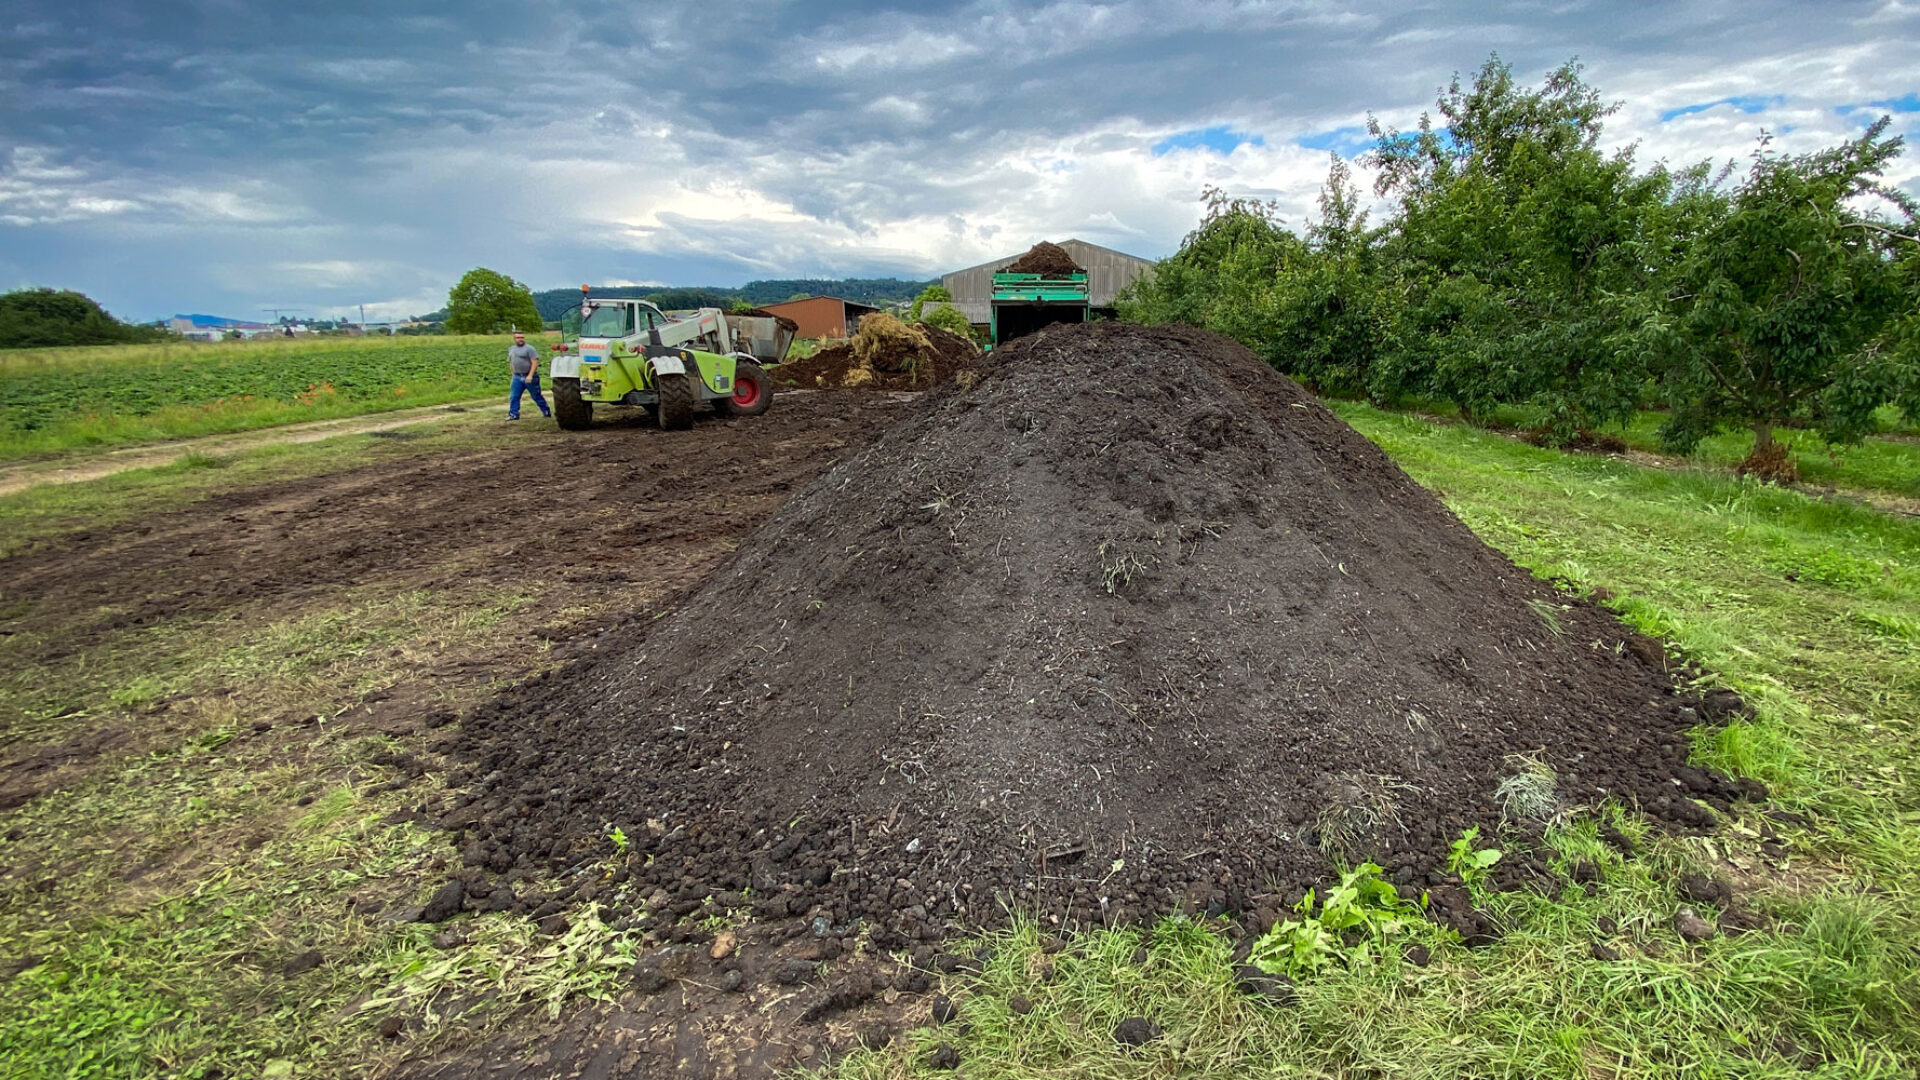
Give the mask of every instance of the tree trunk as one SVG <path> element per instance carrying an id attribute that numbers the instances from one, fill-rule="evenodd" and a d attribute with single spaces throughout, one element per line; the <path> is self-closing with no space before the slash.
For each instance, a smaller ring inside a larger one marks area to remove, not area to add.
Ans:
<path id="1" fill-rule="evenodd" d="M 1766 421 L 1756 421 L 1753 426 L 1755 441 L 1752 453 L 1736 467 L 1736 474 L 1743 476 L 1751 476 L 1766 482 L 1781 483 L 1797 480 L 1797 470 L 1786 445 L 1775 441 L 1773 437 L 1773 425 Z"/>

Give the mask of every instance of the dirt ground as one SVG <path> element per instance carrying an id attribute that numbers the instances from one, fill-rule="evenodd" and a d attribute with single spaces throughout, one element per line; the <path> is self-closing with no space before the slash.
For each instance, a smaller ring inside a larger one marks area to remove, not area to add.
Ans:
<path id="1" fill-rule="evenodd" d="M 667 437 L 635 413 L 572 435 L 521 423 L 497 450 L 424 453 L 342 471 L 227 491 L 184 509 L 151 515 L 118 526 L 73 532 L 0 562 L 0 633 L 22 661 L 58 667 L 162 624 L 258 625 L 326 606 L 342 589 L 407 588 L 452 596 L 521 590 L 530 580 L 563 582 L 514 616 L 521 623 L 484 653 L 428 652 L 403 686 L 378 694 L 346 721 L 397 739 L 415 780 L 431 766 L 451 715 L 437 703 L 457 689 L 470 696 L 554 662 L 592 653 L 609 626 L 666 605 L 710 574 L 745 537 L 823 469 L 865 445 L 894 419 L 908 395 L 785 393 L 767 415 L 745 421 L 700 416 L 691 431 Z M 924 1002 L 931 973 L 869 956 L 856 961 L 796 926 L 741 926 L 736 951 L 718 961 L 711 946 L 663 945 L 645 961 L 672 983 L 672 993 L 634 995 L 619 1009 L 588 1008 L 553 1026 L 528 1017 L 491 1041 L 462 1052 L 459 1037 L 435 1039 L 427 1057 L 412 1061 L 398 1033 L 378 1069 L 437 1076 L 470 1076 L 476 1060 L 513 1068 L 506 1075 L 652 1075 L 664 1064 L 694 1056 L 698 1075 L 758 1075 L 888 1039 Z M 171 715 L 191 710 L 193 701 L 162 700 L 139 718 L 54 731 L 0 730 L 0 809 L 12 809 L 180 735 Z M 310 732 L 312 716 L 260 721 L 236 746 Z M 0 879 L 22 884 L 56 870 L 17 862 L 0 867 Z M 384 438 L 404 442 L 422 434 L 382 428 Z M 613 599 L 581 618 L 587 596 Z M 751 977 L 745 990 L 727 983 L 729 970 Z"/>
<path id="2" fill-rule="evenodd" d="M 1614 628 L 1605 672 L 1555 667 L 1606 628 L 1595 611 L 1563 612 L 1582 640 L 1560 645 L 1524 606 L 1480 626 L 1485 639 L 1383 656 L 1376 637 L 1411 638 L 1454 616 L 1400 578 L 1406 548 L 1424 546 L 1420 571 L 1466 563 L 1471 573 L 1442 573 L 1438 593 L 1521 601 L 1537 593 L 1451 519 L 1439 525 L 1418 490 L 1355 434 L 1298 417 L 1306 398 L 1227 415 L 1210 403 L 1224 385 L 1267 375 L 1210 357 L 1211 368 L 1170 379 L 1139 373 L 1163 415 L 1139 417 L 1098 405 L 1067 416 L 1007 376 L 970 407 L 888 393 L 784 393 L 764 418 L 700 418 L 689 432 L 663 436 L 636 414 L 571 435 L 523 421 L 500 448 L 430 453 L 223 492 L 189 507 L 64 537 L 0 561 L 0 629 L 16 656 L 55 666 L 163 624 L 263 623 L 322 606 L 344 588 L 399 587 L 452 596 L 546 585 L 487 650 L 423 652 L 402 691 L 373 705 L 367 720 L 448 785 L 418 792 L 417 818 L 462 845 L 458 860 L 414 887 L 451 889 L 453 910 L 522 910 L 553 934 L 582 906 L 648 887 L 625 917 L 656 914 L 625 996 L 544 1022 L 530 1013 L 477 1044 L 442 1036 L 414 1051 L 403 1016 L 374 1072 L 411 1077 L 762 1077 L 886 1041 L 929 1016 L 934 978 L 973 962 L 941 951 L 949 928 L 986 910 L 996 891 L 1051 877 L 1065 922 L 1095 926 L 1177 909 L 1275 908 L 1306 883 L 1312 792 L 1246 783 L 1245 742 L 1201 739 L 1201 712 L 1285 691 L 1306 730 L 1333 734 L 1354 762 L 1406 725 L 1475 717 L 1511 677 L 1554 681 L 1552 718 L 1497 712 L 1497 734 L 1411 740 L 1414 752 L 1380 767 L 1428 784 L 1390 869 L 1405 883 L 1429 870 L 1428 848 L 1493 810 L 1484 792 L 1503 748 L 1537 746 L 1564 714 L 1599 705 L 1621 716 L 1657 685 L 1656 663 Z M 786 722 L 749 739 L 801 770 L 758 797 L 737 791 L 743 753 L 719 727 L 677 724 L 703 710 L 730 724 L 772 698 L 739 696 L 757 670 L 809 709 L 900 707 L 899 729 L 843 742 Z M 0 731 L 0 809 L 22 805 L 159 736 L 129 724 L 58 733 Z M 1070 718 L 1078 741 L 998 757 L 967 741 L 905 741 L 951 722 L 917 709 L 932 693 L 1030 733 Z M 1580 785 L 1667 783 L 1679 716 L 1663 701 L 1639 743 L 1596 728 L 1568 735 L 1582 753 L 1619 740 L 1639 756 L 1615 769 L 1580 767 Z M 1011 612 L 994 490 L 1032 510 L 1060 497 L 1060 479 L 1079 501 L 1012 533 L 1029 602 L 1004 625 L 957 633 L 956 612 Z M 522 724 L 559 731 L 589 712 L 556 669 L 646 708 L 588 717 L 597 752 L 586 761 L 520 735 Z M 1212 637 L 1220 602 L 1260 603 L 1297 629 L 1265 643 Z M 649 689 L 619 673 L 691 628 L 713 658 L 674 657 L 671 684 Z M 584 838 L 602 843 L 610 796 L 637 858 L 604 878 L 581 873 Z M 1303 690 L 1298 672 L 1230 671 L 1256 645 L 1294 656 L 1309 639 L 1334 641 Z M 1221 474 L 1208 455 L 1237 467 L 1277 448 L 1339 462 L 1323 475 Z M 1012 769 L 1032 789 L 1014 832 L 972 796 Z M 605 763 L 668 761 L 704 778 L 694 786 L 610 783 Z M 1310 597 L 1249 570 L 1291 528 L 1285 574 L 1311 572 Z M 1306 542 L 1358 518 L 1385 532 L 1334 559 Z M 1268 865 L 1242 856 L 1256 837 L 1227 826 L 1252 809 L 1286 845 Z M 1466 810 L 1428 764 L 1470 759 L 1474 803 Z M 768 832 L 829 793 L 859 812 Z M 1340 723 L 1341 695 L 1395 702 L 1366 724 Z M 892 788 L 856 791 L 853 776 L 818 776 L 853 757 Z M 841 501 L 812 481 L 864 453 Z M 952 609 L 889 637 L 880 630 L 930 601 Z M 453 719 L 434 687 L 492 704 Z M 1345 596 L 1357 581 L 1393 593 L 1394 609 Z M 1149 720 L 1181 735 L 1176 754 L 1139 736 Z M 1135 826 L 1113 799 L 1144 794 L 1152 806 Z M 1469 662 L 1485 684 L 1455 687 L 1450 667 Z M 1193 784 L 1234 796 L 1179 807 Z M 1073 456 L 1094 434 L 1125 453 Z M 1107 748 L 1084 779 L 1072 767 L 1092 744 Z M 1320 623 L 1298 618 L 1315 596 L 1333 602 Z M 889 448 L 874 441 L 906 415 L 917 417 Z M 1265 721 L 1243 704 L 1224 713 L 1235 726 Z M 1114 876 L 1112 912 L 1087 884 Z M 709 795 L 744 808 L 745 835 Z M 1291 746 L 1274 744 L 1253 764 L 1270 769 Z M 932 819 L 965 793 L 950 829 Z M 582 777 L 571 793 L 554 769 Z M 901 452 L 921 438 L 933 456 Z M 1194 837 L 1218 849 L 1172 847 Z"/>
<path id="3" fill-rule="evenodd" d="M 284 618 L 347 585 L 362 587 L 389 580 L 425 590 L 479 585 L 509 591 L 530 578 L 564 581 L 585 593 L 632 589 L 663 597 L 698 581 L 753 528 L 837 455 L 870 439 L 898 411 L 900 400 L 884 395 L 783 394 L 772 412 L 747 422 L 701 415 L 693 430 L 668 443 L 636 412 L 573 435 L 542 427 L 534 446 L 433 455 L 223 493 L 188 508 L 105 529 L 76 532 L 0 562 L 1 634 L 38 645 L 24 659 L 45 665 L 98 646 L 114 634 L 183 617 L 244 622 Z M 17 804 L 101 751 L 124 747 L 125 738 L 107 730 L 40 746 L 20 746 L 19 732 L 0 732 L 0 806 Z M 598 626 L 545 625 L 566 600 L 557 596 L 526 614 L 525 638 L 550 640 L 559 654 L 584 647 Z M 485 658 L 449 657 L 427 677 L 485 674 Z M 398 441 L 417 435 L 377 428 Z"/>

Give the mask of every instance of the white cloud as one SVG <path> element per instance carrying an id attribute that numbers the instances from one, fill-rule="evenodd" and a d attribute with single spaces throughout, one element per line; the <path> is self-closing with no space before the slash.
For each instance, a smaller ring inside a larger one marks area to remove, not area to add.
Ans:
<path id="1" fill-rule="evenodd" d="M 1911 2 L 1839 7 L 1810 19 L 1784 0 L 1654 4 L 1629 17 L 1591 2 L 1508 7 L 1491 26 L 1479 5 L 1396 6 L 1375 0 L 969 1 L 920 13 L 827 11 L 773 0 L 745 0 L 716 23 L 704 9 L 668 1 L 530 24 L 474 10 L 456 20 L 315 19 L 291 36 L 242 7 L 191 34 L 158 22 L 81 41 L 11 38 L 23 59 L 0 74 L 0 130 L 31 133 L 0 159 L 0 272 L 37 279 L 71 271 L 130 313 L 232 303 L 341 303 L 365 294 L 437 308 L 451 282 L 472 265 L 491 265 L 540 288 L 586 280 L 726 284 L 756 276 L 939 272 L 1072 235 L 1151 256 L 1167 254 L 1198 219 L 1202 186 L 1275 200 L 1296 227 L 1311 214 L 1328 161 L 1294 140 L 1356 126 L 1368 111 L 1408 128 L 1454 70 L 1470 73 L 1497 46 L 1527 84 L 1572 54 L 1587 58 L 1589 81 L 1626 106 L 1608 124 L 1610 144 L 1639 143 L 1640 161 L 1744 158 L 1763 126 L 1790 152 L 1834 143 L 1875 115 L 1840 108 L 1910 94 L 1920 12 Z M 1218 126 L 1264 137 L 1224 153 L 1202 147 L 1152 153 L 1166 135 Z M 1757 113 L 1712 103 L 1731 98 L 1780 99 Z M 78 260 L 75 229 L 113 260 Z M 208 257 L 183 267 L 177 253 L 188 243 Z M 1914 182 L 1911 156 L 1894 179 Z"/>

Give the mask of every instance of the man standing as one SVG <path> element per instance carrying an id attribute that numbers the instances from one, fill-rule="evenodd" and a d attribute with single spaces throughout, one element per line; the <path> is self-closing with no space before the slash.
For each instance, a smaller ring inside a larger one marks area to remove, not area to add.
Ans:
<path id="1" fill-rule="evenodd" d="M 527 344 L 524 333 L 516 331 L 513 335 L 514 344 L 508 352 L 512 375 L 508 420 L 519 420 L 519 408 L 523 391 L 530 391 L 532 399 L 544 417 L 551 417 L 551 409 L 541 393 L 538 368 L 538 352 L 536 348 Z"/>

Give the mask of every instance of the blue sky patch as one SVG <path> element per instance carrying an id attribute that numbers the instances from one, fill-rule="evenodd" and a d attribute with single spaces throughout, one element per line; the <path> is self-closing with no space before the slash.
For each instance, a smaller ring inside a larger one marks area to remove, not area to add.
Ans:
<path id="1" fill-rule="evenodd" d="M 1162 156 L 1174 150 L 1204 148 L 1226 155 L 1242 145 L 1264 146 L 1264 139 L 1258 135 L 1251 135 L 1239 132 L 1227 125 L 1217 125 L 1178 133 L 1157 142 L 1150 150 L 1155 157 Z"/>
<path id="2" fill-rule="evenodd" d="M 1295 140 L 1300 147 L 1313 150 L 1331 151 L 1345 157 L 1352 157 L 1372 147 L 1375 141 L 1363 125 L 1352 125 L 1321 132 L 1308 134 Z"/>
<path id="3" fill-rule="evenodd" d="M 1785 99 L 1780 96 L 1740 95 L 1703 103 L 1674 108 L 1663 111 L 1660 118 L 1662 122 L 1668 122 L 1678 117 L 1706 111 L 1724 105 L 1730 106 L 1743 113 L 1756 114 L 1783 103 Z"/>
<path id="4" fill-rule="evenodd" d="M 1909 113 L 1920 112 L 1920 92 L 1910 92 L 1900 97 L 1874 101 L 1867 103 L 1874 108 L 1895 113 Z"/>

